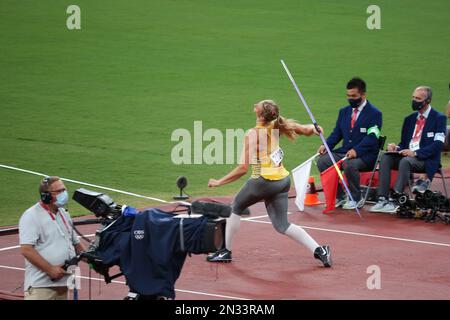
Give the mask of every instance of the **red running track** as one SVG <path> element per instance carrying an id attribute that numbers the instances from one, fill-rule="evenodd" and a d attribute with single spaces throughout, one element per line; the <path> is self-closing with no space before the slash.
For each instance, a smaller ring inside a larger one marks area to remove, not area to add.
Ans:
<path id="1" fill-rule="evenodd" d="M 362 210 L 363 220 L 359 219 L 354 211 L 336 210 L 328 215 L 322 214 L 323 206 L 307 207 L 306 212 L 298 212 L 293 200 L 289 201 L 289 220 L 304 227 L 320 244 L 331 244 L 334 263 L 333 269 L 326 269 L 304 248 L 288 238 L 276 233 L 268 220 L 263 204 L 259 203 L 251 207 L 252 215 L 241 223 L 241 228 L 233 243 L 233 262 L 229 264 L 212 264 L 205 261 L 205 255 L 194 255 L 186 260 L 181 276 L 176 283 L 177 299 L 195 300 L 206 299 L 406 299 L 450 299 L 450 226 L 441 222 L 429 223 L 419 220 L 401 219 L 389 214 L 373 213 Z M 19 252 L 17 235 L 0 237 L 0 291 L 7 297 L 13 298 L 22 295 L 22 289 L 24 261 Z M 121 299 L 129 292 L 122 276 L 109 285 L 105 284 L 99 275 L 92 273 L 91 299 Z M 368 289 L 367 280 L 371 275 L 367 271 L 370 266 L 379 266 L 381 274 L 381 289 Z M 81 282 L 80 299 L 89 299 L 88 271 L 85 264 L 81 264 Z M 96 225 L 79 226 L 83 234 L 94 234 Z M 434 180 L 432 189 L 441 189 L 442 184 L 439 178 Z"/>

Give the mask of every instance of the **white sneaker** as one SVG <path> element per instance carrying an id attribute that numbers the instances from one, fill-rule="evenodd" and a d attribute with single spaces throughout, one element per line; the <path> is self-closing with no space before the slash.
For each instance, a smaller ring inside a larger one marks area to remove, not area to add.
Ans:
<path id="1" fill-rule="evenodd" d="M 364 206 L 364 199 L 362 199 L 357 202 L 353 201 L 350 200 L 345 203 L 342 208 L 345 210 L 352 210 L 356 208 L 356 207 L 361 208 Z"/>
<path id="2" fill-rule="evenodd" d="M 347 199 L 345 198 L 341 198 L 343 199 L 336 199 L 335 205 L 335 209 L 336 208 L 343 206 L 347 201 Z"/>
<path id="3" fill-rule="evenodd" d="M 429 188 L 430 182 L 427 178 L 427 180 L 418 179 L 416 183 L 411 189 L 411 192 L 414 194 L 418 193 L 422 193 L 422 194 Z"/>
<path id="4" fill-rule="evenodd" d="M 389 200 L 388 202 L 384 197 L 380 197 L 378 201 L 375 205 L 370 208 L 370 212 L 380 212 L 386 204 L 388 204 Z"/>
<path id="5" fill-rule="evenodd" d="M 389 201 L 377 212 L 381 212 L 395 214 L 396 212 L 399 207 L 400 206 L 391 201 Z"/>

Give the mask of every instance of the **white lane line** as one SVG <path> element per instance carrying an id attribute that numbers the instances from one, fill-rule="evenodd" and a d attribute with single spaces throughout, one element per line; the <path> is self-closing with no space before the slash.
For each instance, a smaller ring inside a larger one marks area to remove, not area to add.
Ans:
<path id="1" fill-rule="evenodd" d="M 384 239 L 401 241 L 408 242 L 424 244 L 440 246 L 450 247 L 450 244 L 444 243 L 433 242 L 418 240 L 403 238 L 385 236 L 372 234 L 361 233 L 339 230 L 322 228 L 303 226 L 301 226 L 302 228 L 321 231 L 338 233 L 352 235 L 367 237 L 377 238 Z M 242 218 L 241 220 L 259 223 L 264 223 L 269 224 L 272 222 L 266 221 L 262 221 L 254 220 L 252 219 L 256 219 L 268 217 L 268 215 L 262 215 L 258 216 L 246 218 Z M 21 246 L 11 246 L 13 247 L 0 248 L 0 252 L 15 249 Z M 85 236 L 87 237 L 95 236 L 95 234 L 90 234 Z M 288 215 L 293 213 L 292 212 L 288 212 Z"/>
<path id="2" fill-rule="evenodd" d="M 256 216 L 247 218 L 243 218 L 240 220 L 247 221 L 252 221 L 253 219 L 257 219 L 261 218 L 268 217 L 267 213 L 266 215 Z M 289 212 L 289 210 L 287 213 L 288 215 L 293 214 L 293 212 Z"/>
<path id="3" fill-rule="evenodd" d="M 0 265 L 0 268 L 15 270 L 21 271 L 25 271 L 25 269 L 23 268 L 14 267 L 8 266 Z"/>
<path id="4" fill-rule="evenodd" d="M 254 219 L 265 218 L 263 217 L 268 217 L 268 215 L 263 215 L 259 216 L 251 217 L 247 218 L 243 218 L 240 220 L 245 221 L 250 221 Z"/>
<path id="5" fill-rule="evenodd" d="M 20 248 L 20 245 L 16 245 L 16 246 L 7 247 L 3 248 L 0 248 L 0 252 L 14 249 L 19 248 Z M 90 234 L 86 235 L 83 236 L 87 237 L 92 237 L 96 235 L 94 234 Z"/>
<path id="6" fill-rule="evenodd" d="M 252 299 L 246 298 L 238 297 L 223 295 L 213 294 L 202 292 L 188 290 L 180 289 L 175 289 L 175 291 L 186 293 L 189 293 L 203 295 L 222 298 L 228 299 L 241 300 L 250 300 Z"/>
<path id="7" fill-rule="evenodd" d="M 151 200 L 169 204 L 174 204 L 183 203 L 183 201 L 169 202 L 158 198 L 150 197 L 145 196 L 125 191 L 98 185 L 88 183 L 71 179 L 60 177 L 61 180 L 78 184 L 92 187 L 102 189 L 116 192 L 132 196 Z M 41 173 L 29 170 L 14 167 L 2 164 L 0 164 L 0 168 L 4 168 L 18 171 L 35 175 L 46 177 L 48 177 L 48 175 Z"/>
<path id="8" fill-rule="evenodd" d="M 433 242 L 418 240 L 403 238 L 385 236 L 372 234 L 361 233 L 345 231 L 341 230 L 327 229 L 323 228 L 311 227 L 300 225 L 301 228 L 321 231 L 337 233 L 352 235 L 367 237 L 377 238 L 384 239 L 401 241 L 408 242 L 424 244 L 440 246 L 450 247 L 450 244 L 444 243 Z M 250 222 L 270 224 L 272 223 L 268 221 L 266 221 L 250 220 L 246 220 Z"/>
<path id="9" fill-rule="evenodd" d="M 0 252 L 3 251 L 5 251 L 15 249 L 21 247 L 18 245 L 16 246 L 7 247 L 3 248 L 0 248 Z"/>
<path id="10" fill-rule="evenodd" d="M 175 289 L 175 291 L 180 292 L 193 294 L 202 295 L 221 298 L 227 299 L 242 300 L 251 300 L 247 298 L 246 298 L 230 296 L 217 294 L 208 293 L 204 292 L 196 291 L 181 289 Z M 2 265 L 0 265 L 0 268 L 14 270 L 21 271 L 25 271 L 25 269 L 23 268 L 14 267 Z M 112 280 L 112 283 L 123 284 L 121 285 L 126 285 L 126 282 L 122 281 L 114 280 Z M 93 277 L 91 277 L 91 280 L 100 281 L 104 282 L 104 279 Z M 89 277 L 83 276 L 79 276 L 79 278 L 84 279 L 89 279 Z"/>

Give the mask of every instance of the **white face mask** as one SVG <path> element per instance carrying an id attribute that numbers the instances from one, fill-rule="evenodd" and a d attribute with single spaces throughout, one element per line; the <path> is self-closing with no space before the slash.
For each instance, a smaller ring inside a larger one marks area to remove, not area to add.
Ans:
<path id="1" fill-rule="evenodd" d="M 61 207 L 65 206 L 68 202 L 68 193 L 66 190 L 57 195 L 56 200 L 54 204 L 58 207 Z"/>

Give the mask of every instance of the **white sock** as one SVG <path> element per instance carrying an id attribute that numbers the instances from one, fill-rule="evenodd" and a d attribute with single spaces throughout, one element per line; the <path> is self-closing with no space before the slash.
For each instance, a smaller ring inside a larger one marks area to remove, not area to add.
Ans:
<path id="1" fill-rule="evenodd" d="M 315 249 L 319 246 L 317 242 L 302 228 L 294 224 L 290 224 L 290 225 L 286 231 L 285 234 L 292 239 L 308 248 L 310 251 L 314 253 Z"/>
<path id="2" fill-rule="evenodd" d="M 230 217 L 226 219 L 228 220 L 226 221 L 225 240 L 225 247 L 229 250 L 231 251 L 231 246 L 232 240 L 235 234 L 236 234 L 240 227 L 240 221 L 241 217 L 237 214 L 231 213 Z"/>

